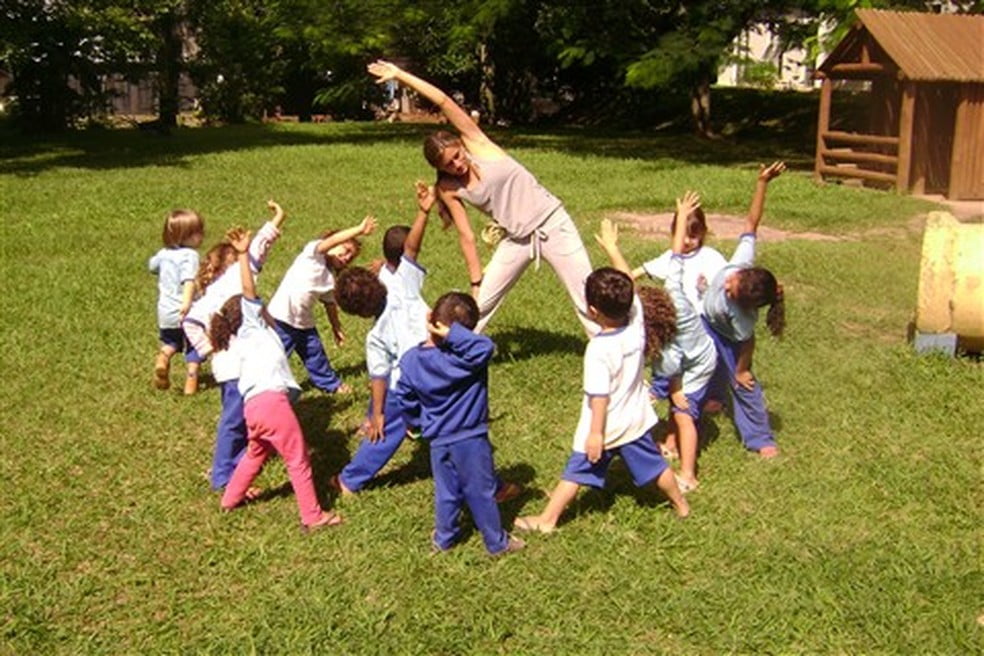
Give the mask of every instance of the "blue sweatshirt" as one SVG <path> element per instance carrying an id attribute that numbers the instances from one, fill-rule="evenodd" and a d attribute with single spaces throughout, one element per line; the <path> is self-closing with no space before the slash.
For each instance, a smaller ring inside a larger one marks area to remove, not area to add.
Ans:
<path id="1" fill-rule="evenodd" d="M 455 322 L 444 341 L 438 346 L 419 345 L 406 352 L 400 362 L 401 375 L 397 385 L 397 393 L 407 424 L 420 427 L 423 438 L 437 445 L 444 445 L 470 438 L 488 435 L 488 365 L 494 353 L 494 343 L 488 337 L 474 333 Z"/>

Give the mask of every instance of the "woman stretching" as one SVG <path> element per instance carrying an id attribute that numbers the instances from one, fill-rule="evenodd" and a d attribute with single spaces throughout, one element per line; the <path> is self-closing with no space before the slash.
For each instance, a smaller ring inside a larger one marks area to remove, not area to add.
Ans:
<path id="1" fill-rule="evenodd" d="M 437 106 L 461 136 L 439 130 L 424 141 L 424 156 L 439 173 L 436 187 L 442 218 L 456 228 L 471 283 L 471 292 L 479 305 L 480 319 L 474 331 L 481 332 L 530 262 L 543 258 L 552 266 L 574 302 L 578 316 L 589 336 L 597 333 L 600 327 L 588 318 L 583 284 L 592 270 L 586 250 L 573 222 L 560 201 L 540 184 L 531 173 L 488 138 L 475 121 L 442 90 L 389 62 L 380 60 L 367 66 L 379 83 L 395 80 L 415 90 Z M 465 201 L 492 218 L 504 234 L 483 275 L 475 238 L 464 205 Z"/>

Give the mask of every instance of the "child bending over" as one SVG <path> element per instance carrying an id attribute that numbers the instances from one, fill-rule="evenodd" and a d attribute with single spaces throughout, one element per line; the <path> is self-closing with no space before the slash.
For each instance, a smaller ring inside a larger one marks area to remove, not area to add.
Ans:
<path id="1" fill-rule="evenodd" d="M 195 279 L 199 264 L 199 257 L 196 249 L 201 245 L 204 235 L 204 222 L 199 214 L 191 210 L 172 210 L 165 219 L 162 238 L 164 247 L 151 257 L 148 263 L 149 271 L 157 275 L 159 296 L 157 306 L 160 346 L 154 365 L 154 385 L 159 389 L 168 389 L 170 385 L 170 360 L 179 350 L 184 352 L 187 368 L 185 394 L 193 394 L 196 390 L 200 359 L 187 340 L 181 328 L 181 322 L 190 309 L 195 291 Z"/>
<path id="2" fill-rule="evenodd" d="M 679 517 L 687 517 L 691 510 L 678 487 L 672 472 L 652 440 L 650 430 L 658 421 L 650 402 L 644 381 L 646 340 L 642 305 L 634 290 L 629 268 L 617 246 L 617 229 L 610 221 L 604 220 L 597 239 L 616 268 L 606 267 L 594 271 L 586 281 L 585 290 L 590 318 L 601 326 L 601 331 L 589 341 L 585 351 L 583 372 L 584 396 L 580 418 L 575 432 L 573 450 L 560 481 L 551 494 L 546 508 L 538 515 L 517 518 L 516 529 L 549 532 L 554 529 L 562 513 L 575 498 L 581 486 L 603 488 L 610 464 L 615 454 L 622 457 L 636 485 L 642 487 L 654 483 L 666 495 Z"/>
<path id="3" fill-rule="evenodd" d="M 364 430 L 365 436 L 352 460 L 332 481 L 332 486 L 345 495 L 360 491 L 390 460 L 403 441 L 407 430 L 395 390 L 400 377 L 400 358 L 409 350 L 427 339 L 428 307 L 421 294 L 426 271 L 417 261 L 429 215 L 435 200 L 433 188 L 419 181 L 416 186 L 418 210 L 412 227 L 393 226 L 384 235 L 384 254 L 387 260 L 377 277 L 366 269 L 355 267 L 342 272 L 338 277 L 335 290 L 336 301 L 344 312 L 376 320 L 366 337 L 366 363 L 370 379 L 371 398 Z"/>
<path id="4" fill-rule="evenodd" d="M 410 425 L 419 426 L 423 439 L 430 443 L 430 458 L 435 490 L 435 528 L 431 539 L 436 551 L 449 550 L 460 538 L 458 518 L 463 507 L 467 506 L 490 554 L 497 555 L 519 550 L 526 546 L 523 541 L 509 536 L 503 528 L 495 497 L 499 485 L 494 468 L 492 446 L 488 438 L 488 365 L 494 353 L 494 344 L 488 337 L 472 332 L 479 319 L 478 306 L 472 297 L 458 292 L 450 292 L 439 298 L 430 316 L 428 341 L 409 350 L 400 361 L 401 374 L 397 387 L 402 409 Z"/>
<path id="5" fill-rule="evenodd" d="M 221 409 L 210 476 L 211 488 L 217 491 L 226 485 L 246 447 L 247 432 L 243 409 L 243 399 L 238 390 L 238 381 L 240 374 L 240 360 L 235 351 L 234 337 L 228 348 L 213 355 L 212 362 L 212 373 L 221 391 Z M 221 309 L 228 299 L 242 293 L 240 264 L 234 246 L 227 241 L 223 241 L 208 252 L 200 268 L 197 282 L 200 296 L 193 304 L 182 325 L 189 340 L 197 353 L 203 358 L 212 354 L 213 346 L 207 331 L 213 315 Z M 279 204 L 271 200 L 266 204 L 274 216 L 260 228 L 249 244 L 247 265 L 254 276 L 258 276 L 273 244 L 280 236 L 285 214 Z"/>
<path id="6" fill-rule="evenodd" d="M 780 336 L 784 326 L 784 306 L 782 288 L 770 271 L 754 266 L 756 235 L 762 216 L 768 183 L 786 169 L 782 161 L 760 169 L 745 229 L 728 264 L 709 281 L 703 299 L 703 320 L 708 333 L 714 342 L 719 357 L 715 379 L 727 381 L 733 401 L 734 420 L 744 445 L 764 458 L 774 458 L 778 453 L 762 391 L 751 372 L 758 308 L 769 304 L 766 323 L 773 336 Z"/>
<path id="7" fill-rule="evenodd" d="M 269 304 L 269 312 L 275 320 L 275 327 L 288 355 L 296 351 L 304 363 L 313 385 L 328 393 L 349 393 L 351 388 L 342 382 L 330 363 L 315 324 L 314 307 L 319 300 L 324 306 L 337 345 L 341 346 L 345 341 L 334 300 L 335 277 L 358 255 L 361 246 L 356 237 L 371 234 L 377 225 L 373 216 L 368 216 L 355 226 L 338 231 L 328 230 L 317 240 L 308 242 L 289 268 Z"/>
<path id="8" fill-rule="evenodd" d="M 240 370 L 238 389 L 244 400 L 244 413 L 249 432 L 246 452 L 236 467 L 222 497 L 221 508 L 231 511 L 245 500 L 255 498 L 259 491 L 251 485 L 272 453 L 279 453 L 283 459 L 297 500 L 304 531 L 341 524 L 342 518 L 333 512 L 322 511 L 315 492 L 309 459 L 302 431 L 290 404 L 290 396 L 299 394 L 300 389 L 291 373 L 287 357 L 279 338 L 266 318 L 262 303 L 257 297 L 253 275 L 249 262 L 250 233 L 237 229 L 229 232 L 228 239 L 237 251 L 243 293 L 229 299 L 212 319 L 210 333 L 217 351 L 227 350 L 232 335 L 236 336 Z"/>

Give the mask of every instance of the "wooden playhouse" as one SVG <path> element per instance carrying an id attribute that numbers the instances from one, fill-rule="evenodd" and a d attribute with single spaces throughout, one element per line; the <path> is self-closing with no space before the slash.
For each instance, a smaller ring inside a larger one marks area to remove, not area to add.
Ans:
<path id="1" fill-rule="evenodd" d="M 835 177 L 859 179 L 864 182 L 893 186 L 903 193 L 940 193 L 951 199 L 984 199 L 984 15 L 948 15 L 863 9 L 856 11 L 857 22 L 815 73 L 822 81 L 819 110 L 815 167 L 815 178 Z M 867 132 L 831 131 L 830 124 L 833 91 L 846 80 L 870 82 L 870 108 Z"/>

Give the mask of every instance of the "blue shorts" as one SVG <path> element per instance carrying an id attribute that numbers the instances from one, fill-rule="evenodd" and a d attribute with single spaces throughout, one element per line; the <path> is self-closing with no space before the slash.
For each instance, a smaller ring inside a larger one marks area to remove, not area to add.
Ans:
<path id="1" fill-rule="evenodd" d="M 563 480 L 582 485 L 598 488 L 604 488 L 606 474 L 613 459 L 616 454 L 621 456 L 636 486 L 643 487 L 655 480 L 667 469 L 668 465 L 653 442 L 650 432 L 646 431 L 640 438 L 616 448 L 604 450 L 600 459 L 594 464 L 589 462 L 585 453 L 575 451 L 571 455 L 561 476 Z"/>
<path id="2" fill-rule="evenodd" d="M 162 344 L 184 353 L 186 362 L 193 363 L 200 363 L 202 359 L 195 349 L 192 347 L 183 330 L 180 328 L 159 328 L 159 339 Z"/>
<path id="3" fill-rule="evenodd" d="M 688 404 L 688 409 L 683 409 L 671 403 L 671 413 L 685 414 L 689 416 L 697 423 L 701 415 L 702 408 L 708 399 L 710 389 L 712 385 L 708 384 L 694 392 L 685 394 Z"/>

